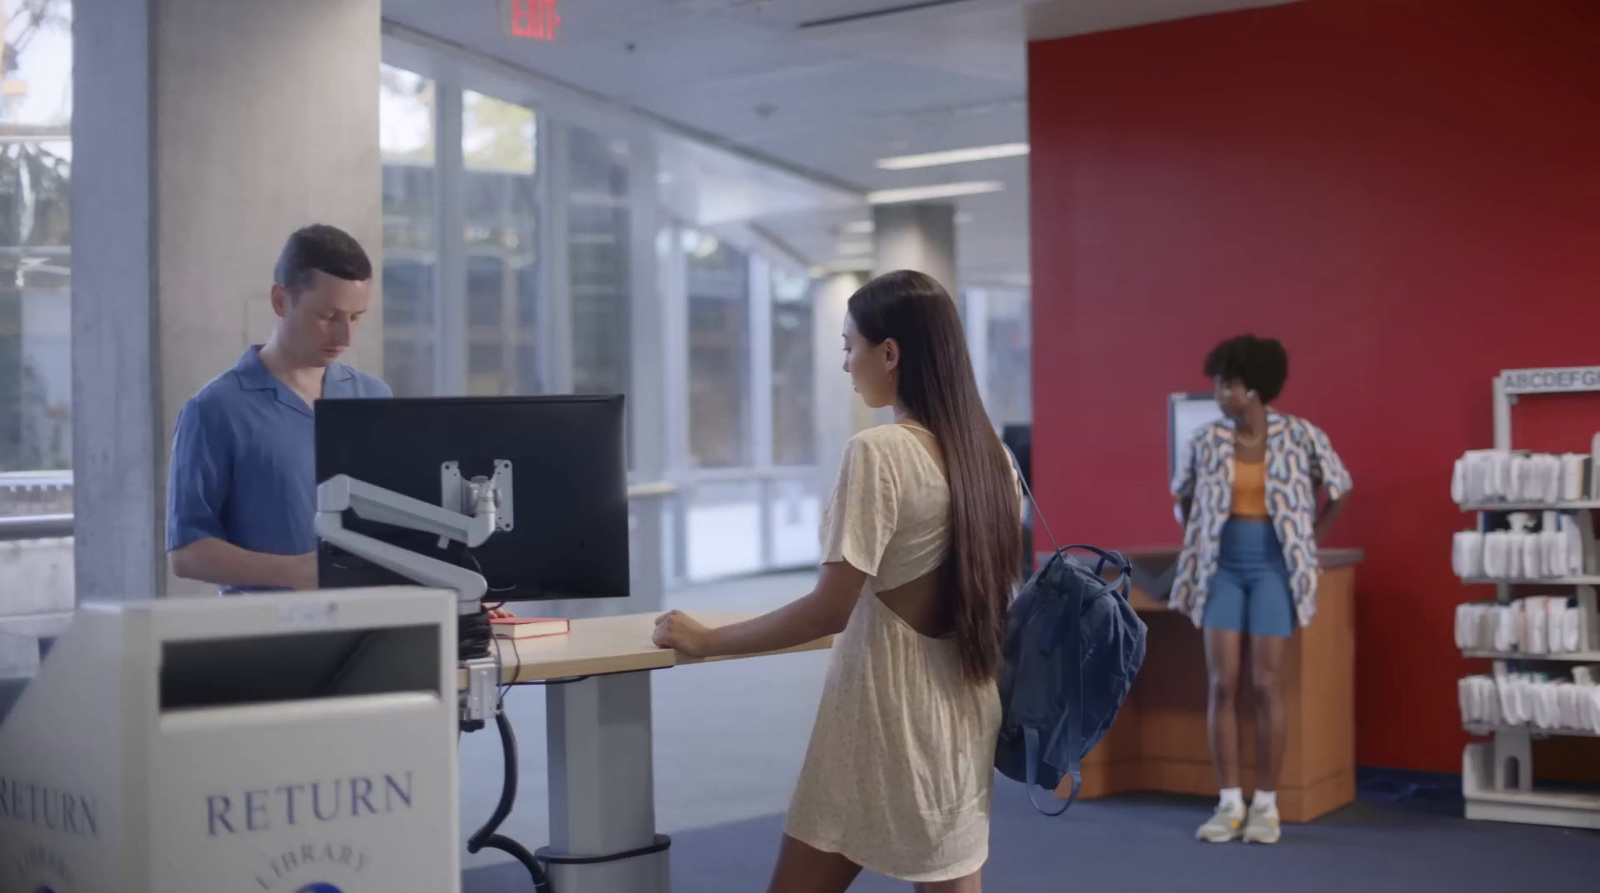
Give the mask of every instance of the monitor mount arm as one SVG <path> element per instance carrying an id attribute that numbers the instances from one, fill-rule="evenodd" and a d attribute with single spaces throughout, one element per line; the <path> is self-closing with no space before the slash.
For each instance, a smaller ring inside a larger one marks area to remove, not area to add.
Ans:
<path id="1" fill-rule="evenodd" d="M 497 460 L 493 478 L 463 479 L 457 462 L 446 462 L 441 469 L 441 505 L 435 505 L 343 475 L 333 477 L 318 486 L 315 531 L 326 542 L 424 586 L 455 591 L 459 618 L 480 614 L 489 585 L 480 573 L 394 545 L 344 527 L 343 513 L 349 509 L 365 520 L 438 535 L 441 549 L 452 539 L 472 548 L 483 544 L 495 531 L 512 529 L 511 462 Z M 462 661 L 468 684 L 461 703 L 463 721 L 474 729 L 498 713 L 500 674 L 497 662 L 484 656 Z"/>
<path id="2" fill-rule="evenodd" d="M 489 585 L 481 574 L 439 559 L 393 545 L 344 527 L 343 512 L 350 509 L 365 520 L 438 535 L 441 548 L 451 539 L 472 548 L 481 545 L 495 530 L 510 529 L 511 481 L 509 462 L 497 462 L 493 479 L 462 481 L 456 463 L 447 463 L 442 470 L 443 506 L 435 505 L 343 475 L 335 476 L 319 485 L 317 495 L 318 509 L 314 527 L 319 537 L 335 546 L 422 585 L 453 590 L 458 594 L 458 611 L 462 616 L 478 612 Z M 453 510 L 452 505 L 467 511 Z"/>

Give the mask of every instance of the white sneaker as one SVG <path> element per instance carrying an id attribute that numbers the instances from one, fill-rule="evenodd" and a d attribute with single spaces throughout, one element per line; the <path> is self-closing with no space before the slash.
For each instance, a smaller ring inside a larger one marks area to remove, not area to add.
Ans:
<path id="1" fill-rule="evenodd" d="M 1249 810 L 1243 834 L 1245 841 L 1251 843 L 1273 844 L 1278 842 L 1281 835 L 1279 814 L 1277 810 L 1252 806 Z"/>
<path id="2" fill-rule="evenodd" d="M 1241 827 L 1245 817 L 1244 811 L 1231 809 L 1227 806 L 1219 804 L 1211 818 L 1197 830 L 1196 839 L 1210 843 L 1223 843 L 1239 839 L 1241 835 Z"/>

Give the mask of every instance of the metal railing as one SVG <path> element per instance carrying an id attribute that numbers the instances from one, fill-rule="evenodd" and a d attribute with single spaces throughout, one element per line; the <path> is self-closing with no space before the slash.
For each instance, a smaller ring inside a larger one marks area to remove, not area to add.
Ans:
<path id="1" fill-rule="evenodd" d="M 61 538 L 74 536 L 74 514 L 63 514 L 39 515 L 10 517 L 0 517 L 0 542 L 9 541 Z"/>
<path id="2" fill-rule="evenodd" d="M 74 514 L 70 512 L 11 516 L 0 515 L 0 542 L 73 537 L 75 531 Z M 0 490 L 62 490 L 70 492 L 72 484 L 71 472 L 12 474 L 0 476 Z M 661 481 L 632 485 L 627 489 L 629 501 L 667 498 L 680 493 L 680 486 L 676 482 Z"/>
<path id="3" fill-rule="evenodd" d="M 9 541 L 69 537 L 73 535 L 73 515 L 70 511 L 74 476 L 70 470 L 0 473 L 0 541 Z"/>

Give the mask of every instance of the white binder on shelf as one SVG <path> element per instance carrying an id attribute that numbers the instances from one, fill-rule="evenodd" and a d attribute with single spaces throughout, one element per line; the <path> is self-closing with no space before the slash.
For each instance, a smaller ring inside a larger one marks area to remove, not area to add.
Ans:
<path id="1" fill-rule="evenodd" d="M 1590 489 L 1589 498 L 1593 500 L 1600 500 L 1600 431 L 1593 436 L 1589 468 L 1589 485 Z"/>

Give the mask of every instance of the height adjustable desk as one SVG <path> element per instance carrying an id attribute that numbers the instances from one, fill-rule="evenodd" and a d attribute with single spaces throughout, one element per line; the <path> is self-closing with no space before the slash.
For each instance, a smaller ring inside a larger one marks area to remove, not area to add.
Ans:
<path id="1" fill-rule="evenodd" d="M 657 613 L 574 620 L 567 635 L 500 643 L 501 678 L 505 684 L 546 684 L 551 844 L 538 852 L 555 893 L 668 893 L 668 840 L 656 832 L 655 820 L 650 672 L 703 661 L 653 646 L 651 638 Z M 498 716 L 507 758 L 507 774 L 497 815 L 502 821 L 516 795 L 515 740 L 503 711 Z M 714 628 L 756 617 L 745 613 L 690 612 L 695 619 Z M 775 654 L 822 650 L 831 646 L 831 639 L 822 639 Z M 767 655 L 745 655 L 711 660 L 743 659 Z"/>

